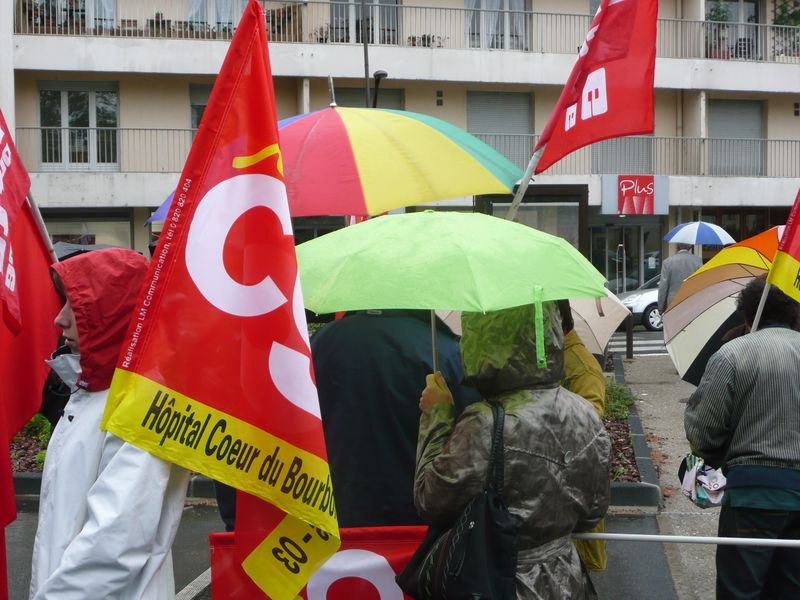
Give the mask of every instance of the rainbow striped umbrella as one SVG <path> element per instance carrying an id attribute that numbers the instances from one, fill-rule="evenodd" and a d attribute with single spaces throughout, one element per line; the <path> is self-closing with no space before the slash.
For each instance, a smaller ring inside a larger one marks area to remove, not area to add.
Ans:
<path id="1" fill-rule="evenodd" d="M 460 128 L 430 116 L 404 111 L 370 108 L 331 107 L 279 121 L 279 133 L 291 216 L 334 215 L 375 215 L 400 207 L 478 194 L 510 194 L 523 173 L 503 155 Z"/>

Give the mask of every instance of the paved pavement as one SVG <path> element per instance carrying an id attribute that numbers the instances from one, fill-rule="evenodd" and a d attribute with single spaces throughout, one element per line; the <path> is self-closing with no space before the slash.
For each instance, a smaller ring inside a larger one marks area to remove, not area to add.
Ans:
<path id="1" fill-rule="evenodd" d="M 671 535 L 716 536 L 719 509 L 700 509 L 681 495 L 677 472 L 680 461 L 689 450 L 683 427 L 683 414 L 686 400 L 696 388 L 692 385 L 681 381 L 668 356 L 637 356 L 630 360 L 623 361 L 627 385 L 637 398 L 637 408 L 665 498 L 664 505 L 658 512 L 657 519 L 660 534 Z M 710 600 L 714 598 L 715 567 L 714 561 L 716 546 L 696 544 L 665 544 L 668 563 L 679 600 Z"/>

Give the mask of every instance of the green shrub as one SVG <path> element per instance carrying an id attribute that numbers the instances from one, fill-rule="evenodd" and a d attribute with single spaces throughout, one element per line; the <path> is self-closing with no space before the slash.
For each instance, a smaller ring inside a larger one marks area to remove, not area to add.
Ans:
<path id="1" fill-rule="evenodd" d="M 49 431 L 50 427 L 49 421 L 42 415 L 37 413 L 33 417 L 23 428 L 22 433 L 27 437 L 37 437 L 44 431 Z"/>
<path id="2" fill-rule="evenodd" d="M 45 460 L 46 455 L 46 451 L 42 449 L 37 455 L 35 460 L 36 462 L 37 467 L 41 470 L 43 468 Z"/>
<path id="3" fill-rule="evenodd" d="M 629 415 L 629 410 L 635 401 L 635 397 L 630 392 L 628 388 L 609 380 L 606 385 L 605 412 L 605 416 L 620 420 L 626 420 Z"/>

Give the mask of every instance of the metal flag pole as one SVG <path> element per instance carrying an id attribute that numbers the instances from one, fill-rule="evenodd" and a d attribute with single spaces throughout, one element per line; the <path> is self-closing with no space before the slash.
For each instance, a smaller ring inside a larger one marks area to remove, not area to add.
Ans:
<path id="1" fill-rule="evenodd" d="M 757 308 L 750 330 L 751 333 L 757 331 L 758 326 L 760 322 L 763 311 L 768 294 L 772 284 L 765 283 L 764 289 Z"/>
<path id="2" fill-rule="evenodd" d="M 431 318 L 432 346 L 433 370 L 434 374 L 439 371 L 438 360 L 437 330 L 436 319 L 436 314 L 434 309 L 430 310 Z"/>
<path id="3" fill-rule="evenodd" d="M 514 222 L 520 204 L 530 183 L 531 179 L 536 168 L 544 151 L 544 145 L 535 151 L 529 162 L 525 172 L 521 180 L 505 218 Z"/>
<path id="4" fill-rule="evenodd" d="M 573 539 L 619 541 L 648 542 L 683 543 L 727 545 L 754 546 L 791 547 L 796 548 L 800 547 L 800 540 L 790 539 L 755 538 L 726 537 L 690 536 L 644 534 L 586 533 L 571 534 Z"/>
<path id="5" fill-rule="evenodd" d="M 40 230 L 40 232 L 44 239 L 49 252 L 54 263 L 59 262 L 57 255 L 56 255 L 52 241 L 47 229 L 40 211 L 29 190 L 26 199 L 35 217 Z"/>
<path id="6" fill-rule="evenodd" d="M 335 94 L 333 78 L 330 74 L 328 77 L 329 105 L 329 106 L 334 107 L 336 106 Z"/>

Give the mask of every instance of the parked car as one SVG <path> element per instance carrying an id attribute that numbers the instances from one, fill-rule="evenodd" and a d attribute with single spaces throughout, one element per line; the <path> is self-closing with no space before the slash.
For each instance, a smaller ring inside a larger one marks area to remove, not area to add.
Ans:
<path id="1" fill-rule="evenodd" d="M 634 324 L 641 324 L 647 329 L 651 331 L 661 331 L 663 327 L 661 316 L 657 306 L 658 298 L 658 287 L 660 278 L 660 274 L 647 281 L 635 290 L 618 294 L 620 301 L 634 314 Z"/>

